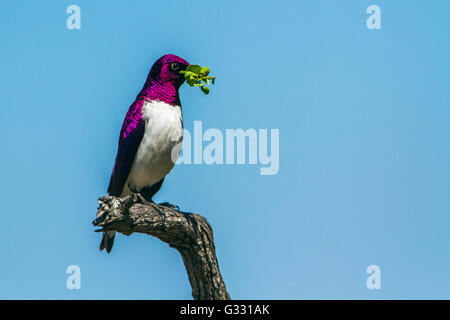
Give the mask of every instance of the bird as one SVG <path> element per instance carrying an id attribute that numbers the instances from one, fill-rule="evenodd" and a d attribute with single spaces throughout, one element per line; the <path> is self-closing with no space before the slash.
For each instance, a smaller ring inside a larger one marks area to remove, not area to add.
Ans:
<path id="1" fill-rule="evenodd" d="M 185 60 L 173 54 L 166 54 L 159 58 L 152 66 L 143 87 L 129 108 L 122 125 L 118 143 L 118 149 L 108 188 L 109 196 L 124 197 L 133 193 L 139 193 L 147 200 L 153 202 L 152 198 L 161 187 L 166 176 L 172 169 L 179 155 L 179 147 L 183 138 L 183 121 L 181 104 L 179 94 L 179 89 L 186 79 L 180 71 L 185 71 L 190 64 Z M 114 242 L 116 231 L 104 231 L 100 245 L 100 250 L 106 249 L 107 253 L 111 252 Z"/>

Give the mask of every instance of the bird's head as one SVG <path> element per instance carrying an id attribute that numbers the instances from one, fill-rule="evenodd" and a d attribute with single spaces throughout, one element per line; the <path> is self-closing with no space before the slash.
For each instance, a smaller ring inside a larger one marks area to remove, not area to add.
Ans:
<path id="1" fill-rule="evenodd" d="M 180 71 L 184 71 L 189 65 L 189 63 L 183 59 L 175 55 L 170 54 L 166 54 L 157 60 L 153 65 L 150 71 L 148 80 L 157 82 L 163 85 L 168 84 L 172 84 L 177 89 L 182 85 L 185 80 L 184 74 L 180 74 Z"/>

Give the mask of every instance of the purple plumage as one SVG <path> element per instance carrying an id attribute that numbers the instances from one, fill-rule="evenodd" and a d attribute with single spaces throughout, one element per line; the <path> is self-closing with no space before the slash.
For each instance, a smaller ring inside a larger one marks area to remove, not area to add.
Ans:
<path id="1" fill-rule="evenodd" d="M 145 104 L 158 101 L 174 107 L 181 106 L 178 91 L 179 87 L 184 83 L 184 76 L 178 72 L 186 69 L 189 65 L 185 60 L 174 55 L 168 54 L 157 60 L 152 67 L 143 88 L 129 109 L 124 120 L 121 130 L 118 145 L 118 152 L 108 188 L 108 193 L 113 196 L 123 196 L 123 191 L 145 133 L 150 128 L 146 128 L 146 123 L 143 118 L 143 108 Z M 106 248 L 107 252 L 110 252 L 114 239 L 115 232 L 104 233 L 100 247 L 100 249 Z M 160 182 L 144 187 L 151 191 L 144 194 L 150 199 L 158 191 L 162 183 L 163 178 Z M 134 192 L 140 192 L 143 190 L 131 190 Z"/>

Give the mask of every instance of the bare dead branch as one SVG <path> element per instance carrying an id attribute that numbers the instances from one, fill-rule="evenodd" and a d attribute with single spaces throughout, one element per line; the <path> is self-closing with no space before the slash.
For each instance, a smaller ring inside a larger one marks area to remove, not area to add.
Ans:
<path id="1" fill-rule="evenodd" d="M 123 198 L 106 196 L 99 198 L 100 206 L 93 224 L 102 228 L 97 232 L 114 230 L 128 236 L 135 232 L 147 234 L 156 237 L 165 242 L 180 252 L 187 271 L 194 299 L 199 300 L 229 300 L 230 298 L 220 272 L 216 255 L 212 229 L 209 223 L 205 218 L 198 214 L 181 212 L 170 207 L 148 202 L 140 194 L 133 194 Z"/>

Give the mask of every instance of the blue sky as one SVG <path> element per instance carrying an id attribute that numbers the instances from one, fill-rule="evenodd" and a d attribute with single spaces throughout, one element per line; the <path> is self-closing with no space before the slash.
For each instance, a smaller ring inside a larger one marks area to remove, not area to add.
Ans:
<path id="1" fill-rule="evenodd" d="M 280 167 L 277 175 L 261 176 L 257 165 L 179 165 L 170 173 L 155 200 L 176 203 L 184 210 L 203 214 L 213 226 L 220 269 L 233 299 L 361 299 L 450 298 L 450 197 L 450 59 L 449 22 L 450 5 L 449 1 L 236 1 L 208 2 L 178 1 L 3 1 L 0 7 L 0 31 L 3 45 L 0 54 L 0 113 L 3 135 L 0 163 L 3 226 L 0 236 L 0 299 L 191 299 L 191 290 L 180 255 L 161 241 L 144 235 L 118 236 L 111 255 L 98 251 L 100 237 L 91 224 L 97 208 L 97 198 L 105 194 L 115 156 L 119 131 L 126 111 L 143 84 L 152 63 L 164 53 L 174 53 L 193 63 L 209 66 L 218 79 L 209 96 L 185 85 L 181 90 L 185 127 L 192 132 L 194 121 L 201 120 L 204 128 L 280 129 Z M 81 7 L 81 30 L 66 29 L 66 8 L 73 3 Z M 66 268 L 73 264 L 81 267 L 81 290 L 66 289 Z M 381 267 L 381 290 L 366 289 L 366 268 L 373 264 Z M 372 4 L 380 5 L 382 30 L 368 30 L 366 8 Z"/>

